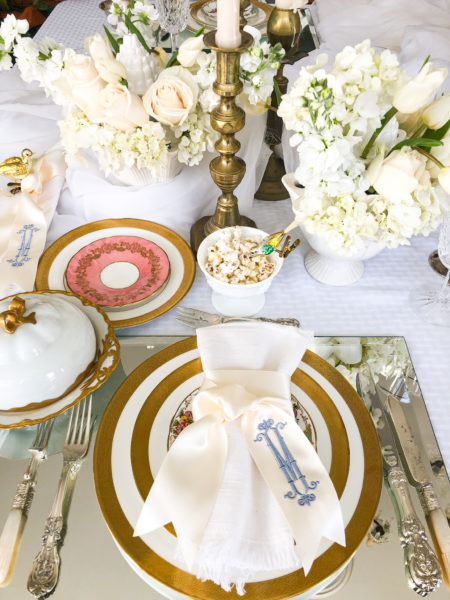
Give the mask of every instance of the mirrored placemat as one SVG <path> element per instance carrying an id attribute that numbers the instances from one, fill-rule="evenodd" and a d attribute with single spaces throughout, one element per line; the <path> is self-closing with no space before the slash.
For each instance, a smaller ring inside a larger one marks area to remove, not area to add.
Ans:
<path id="1" fill-rule="evenodd" d="M 90 452 L 80 473 L 69 516 L 68 531 L 61 553 L 63 564 L 60 580 L 54 596 L 56 600 L 95 599 L 102 597 L 115 600 L 131 597 L 161 600 L 162 596 L 145 584 L 126 563 L 118 551 L 101 515 L 96 498 L 92 473 L 92 442 Z M 384 489 L 370 537 L 362 544 L 350 566 L 327 590 L 319 594 L 317 598 L 333 597 L 337 600 L 378 600 L 382 598 L 411 599 L 418 596 L 408 588 L 403 567 L 403 552 L 400 546 L 394 512 L 387 493 Z M 400 367 L 413 382 L 415 373 L 405 341 L 402 337 L 316 337 L 311 348 L 332 364 L 354 385 L 357 371 L 361 361 L 369 361 L 375 373 L 387 374 Z M 62 463 L 59 455 L 68 421 L 67 413 L 56 419 L 49 450 L 52 456 L 41 466 L 36 494 L 25 531 L 23 542 L 12 583 L 1 591 L 5 600 L 30 599 L 26 584 L 33 558 L 39 550 L 44 521 L 50 510 Z M 416 436 L 421 435 L 423 453 L 434 478 L 443 508 L 450 514 L 450 484 L 419 387 L 415 386 L 415 393 L 403 397 L 403 405 L 409 422 Z M 154 336 L 150 337 L 121 337 L 121 362 L 109 381 L 94 393 L 94 404 L 98 423 L 110 399 L 121 382 L 146 358 L 182 338 L 184 336 Z M 22 476 L 26 463 L 22 460 L 6 460 L 5 458 L 28 458 L 27 449 L 34 437 L 35 427 L 18 430 L 0 431 L 0 477 L 1 484 L 0 505 L 0 528 L 10 508 L 16 487 Z M 430 597 L 439 600 L 450 597 L 444 586 Z M 415 492 L 410 490 L 419 515 L 421 510 Z"/>

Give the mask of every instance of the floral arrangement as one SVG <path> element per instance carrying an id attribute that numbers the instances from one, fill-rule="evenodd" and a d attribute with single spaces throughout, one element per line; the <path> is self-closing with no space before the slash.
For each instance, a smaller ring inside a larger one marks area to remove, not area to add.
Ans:
<path id="1" fill-rule="evenodd" d="M 104 37 L 98 33 L 87 37 L 83 43 L 88 54 L 78 54 L 48 38 L 36 43 L 24 35 L 28 30 L 28 23 L 10 16 L 0 24 L 0 69 L 11 68 L 13 55 L 22 77 L 27 82 L 35 80 L 56 103 L 64 107 L 64 120 L 59 123 L 68 164 L 73 164 L 85 149 L 94 151 L 105 174 L 127 168 L 149 169 L 152 175 L 158 179 L 172 157 L 189 166 L 198 165 L 206 151 L 213 151 L 218 135 L 210 125 L 210 113 L 220 100 L 211 88 L 216 76 L 216 55 L 204 50 L 202 30 L 184 42 L 170 58 L 157 46 L 159 33 L 158 14 L 150 0 L 112 2 Z M 245 89 L 239 100 L 244 106 L 253 106 L 256 111 L 265 110 L 273 88 L 273 77 L 284 53 L 280 43 L 273 47 L 260 41 L 259 31 L 250 28 L 255 43 L 243 53 L 240 74 Z"/>
<path id="2" fill-rule="evenodd" d="M 291 91 L 283 97 L 277 113 L 283 118 L 287 129 L 295 132 L 289 143 L 298 150 L 299 165 L 295 173 L 297 182 L 305 187 L 304 194 L 295 209 L 297 217 L 307 232 L 321 234 L 334 251 L 344 256 L 363 249 L 369 240 L 390 247 L 408 243 L 408 238 L 416 234 L 427 234 L 439 225 L 443 213 L 442 202 L 446 192 L 450 192 L 450 94 L 446 95 L 431 103 L 447 74 L 446 69 L 433 69 L 428 59 L 416 77 L 410 78 L 401 70 L 396 56 L 388 50 L 377 53 L 367 40 L 337 54 L 333 64 L 327 68 L 328 55 L 319 55 L 315 65 L 303 67 Z"/>

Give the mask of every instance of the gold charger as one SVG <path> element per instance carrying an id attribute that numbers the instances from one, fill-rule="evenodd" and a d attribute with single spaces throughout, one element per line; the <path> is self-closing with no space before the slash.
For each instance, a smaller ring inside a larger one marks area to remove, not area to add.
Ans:
<path id="1" fill-rule="evenodd" d="M 204 25 L 206 32 L 216 28 L 216 25 L 211 21 L 204 20 L 199 14 L 205 4 L 211 0 L 199 0 L 192 3 L 190 9 L 190 17 L 200 26 L 195 28 L 192 23 L 187 23 L 187 29 L 193 32 L 197 31 L 198 28 Z M 262 21 L 256 23 L 250 22 L 249 25 L 259 28 L 267 23 L 274 6 L 272 6 L 258 0 L 252 0 L 252 4 L 265 13 Z"/>
<path id="2" fill-rule="evenodd" d="M 114 235 L 114 229 L 126 228 L 131 231 L 135 230 L 134 235 L 138 235 L 139 230 L 152 233 L 165 239 L 181 257 L 183 264 L 183 274 L 179 285 L 175 292 L 161 305 L 152 310 L 151 303 L 155 300 L 155 296 L 151 296 L 148 301 L 140 304 L 138 308 L 148 307 L 148 311 L 136 316 L 119 318 L 125 310 L 120 311 L 103 308 L 112 322 L 114 329 L 133 327 L 154 320 L 174 308 L 184 297 L 191 287 L 194 280 L 196 266 L 194 257 L 188 245 L 180 236 L 170 229 L 159 224 L 139 219 L 124 218 L 102 220 L 86 224 L 70 231 L 58 239 L 44 252 L 39 261 L 36 277 L 35 286 L 37 290 L 50 289 L 49 275 L 53 265 L 58 258 L 71 244 L 92 233 L 97 232 L 99 237 L 95 238 L 110 237 L 106 235 L 102 236 L 101 231 L 107 229 L 111 231 L 110 236 Z M 168 283 L 157 297 L 158 299 L 167 290 L 170 280 L 175 275 L 171 264 Z M 65 266 L 61 274 L 61 288 L 64 284 L 64 273 L 72 254 L 65 262 Z"/>
<path id="3" fill-rule="evenodd" d="M 117 544 L 135 565 L 156 581 L 178 592 L 199 600 L 236 600 L 240 597 L 234 592 L 226 592 L 211 582 L 201 582 L 196 577 L 165 560 L 139 537 L 133 537 L 133 528 L 125 515 L 114 486 L 111 459 L 111 453 L 117 424 L 131 397 L 149 377 L 171 360 L 196 349 L 196 337 L 176 343 L 152 356 L 133 371 L 117 391 L 107 408 L 98 432 L 94 456 L 94 476 L 98 500 L 107 525 Z M 338 392 L 355 422 L 361 439 L 364 462 L 364 476 L 356 507 L 346 527 L 346 548 L 333 543 L 315 562 L 306 578 L 302 570 L 269 580 L 246 584 L 246 597 L 250 600 L 279 600 L 293 597 L 314 587 L 340 569 L 348 562 L 363 540 L 371 524 L 378 505 L 382 481 L 381 460 L 378 439 L 371 419 L 359 396 L 342 375 L 317 355 L 307 351 L 302 362 L 313 370 Z M 187 361 L 172 372 L 148 392 L 134 425 L 129 460 L 141 499 L 145 499 L 152 482 L 148 453 L 148 440 L 155 416 L 169 394 L 187 379 L 201 372 L 200 359 Z M 330 430 L 333 453 L 330 474 L 340 496 L 349 472 L 349 445 L 346 431 L 340 413 L 324 389 L 307 373 L 297 370 L 291 380 L 308 395 L 313 394 L 315 403 Z"/>

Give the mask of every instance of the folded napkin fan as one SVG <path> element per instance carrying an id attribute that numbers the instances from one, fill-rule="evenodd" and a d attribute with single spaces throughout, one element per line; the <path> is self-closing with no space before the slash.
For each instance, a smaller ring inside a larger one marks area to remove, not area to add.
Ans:
<path id="1" fill-rule="evenodd" d="M 234 583 L 239 594 L 244 594 L 244 585 L 257 573 L 302 567 L 308 573 L 323 536 L 344 546 L 345 533 L 339 501 L 333 485 L 316 452 L 295 421 L 290 398 L 290 378 L 302 357 L 313 334 L 288 326 L 247 322 L 226 324 L 197 330 L 198 345 L 204 372 L 204 380 L 193 402 L 194 422 L 179 435 L 165 457 L 136 524 L 134 535 L 143 535 L 171 521 L 175 527 L 180 549 L 189 570 L 202 580 L 210 579 L 228 591 Z"/>

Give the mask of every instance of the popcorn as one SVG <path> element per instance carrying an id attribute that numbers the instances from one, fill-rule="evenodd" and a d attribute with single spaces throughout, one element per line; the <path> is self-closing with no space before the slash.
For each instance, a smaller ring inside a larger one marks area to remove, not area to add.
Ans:
<path id="1" fill-rule="evenodd" d="M 253 238 L 243 238 L 239 227 L 222 232 L 216 243 L 208 248 L 205 266 L 206 272 L 215 278 L 225 283 L 238 284 L 251 284 L 266 280 L 274 271 L 275 265 L 267 256 L 259 254 L 253 256 L 252 252 L 257 249 L 261 240 Z"/>

